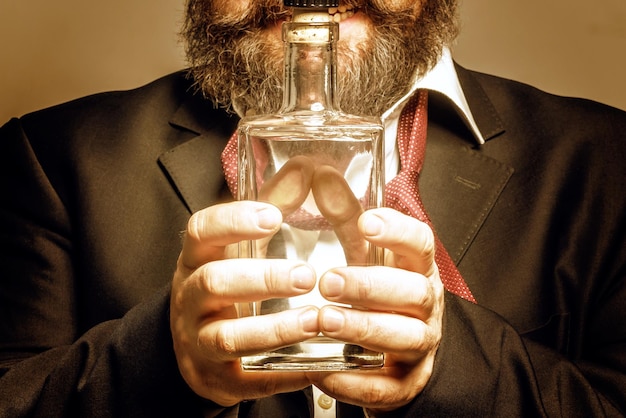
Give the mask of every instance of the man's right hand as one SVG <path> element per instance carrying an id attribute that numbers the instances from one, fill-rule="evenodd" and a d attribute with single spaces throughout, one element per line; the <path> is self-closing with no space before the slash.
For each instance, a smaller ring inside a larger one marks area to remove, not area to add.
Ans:
<path id="1" fill-rule="evenodd" d="M 201 396 L 223 406 L 230 406 L 246 399 L 253 399 L 301 389 L 310 385 L 303 372 L 273 373 L 258 373 L 242 372 L 239 357 L 301 342 L 318 334 L 318 310 L 312 306 L 273 314 L 238 319 L 234 303 L 289 297 L 307 293 L 314 288 L 316 280 L 314 271 L 305 263 L 280 259 L 236 259 L 228 252 L 236 250 L 236 243 L 243 240 L 259 240 L 270 237 L 279 230 L 282 220 L 281 211 L 275 206 L 264 203 L 243 201 L 212 206 L 193 215 L 189 221 L 173 281 L 170 305 L 170 323 L 177 362 L 182 375 L 192 390 Z"/>

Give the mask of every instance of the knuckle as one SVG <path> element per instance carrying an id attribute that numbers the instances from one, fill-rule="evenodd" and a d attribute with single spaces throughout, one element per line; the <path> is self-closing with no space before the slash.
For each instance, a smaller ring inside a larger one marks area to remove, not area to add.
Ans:
<path id="1" fill-rule="evenodd" d="M 368 300 L 375 286 L 374 281 L 375 279 L 368 274 L 365 274 L 360 276 L 357 288 L 357 292 L 359 300 Z"/>
<path id="2" fill-rule="evenodd" d="M 356 336 L 355 337 L 356 341 L 368 342 L 374 339 L 381 334 L 382 330 L 380 330 L 379 325 L 373 321 L 366 315 L 362 320 L 357 322 L 357 325 L 355 329 Z"/>
<path id="3" fill-rule="evenodd" d="M 185 292 L 188 296 L 188 302 L 193 302 L 198 307 L 204 309 L 209 309 L 208 307 L 214 305 L 213 302 L 232 299 L 230 293 L 233 285 L 230 274 L 217 272 L 220 269 L 210 263 L 198 268 L 194 273 L 184 284 L 186 287 Z"/>
<path id="4" fill-rule="evenodd" d="M 368 382 L 365 389 L 364 393 L 365 403 L 369 405 L 386 405 L 391 401 L 390 396 L 396 396 L 392 395 L 393 391 L 389 391 L 386 387 L 381 384 L 377 382 Z"/>
<path id="5" fill-rule="evenodd" d="M 219 297 L 223 294 L 223 290 L 220 284 L 219 276 L 212 274 L 210 265 L 203 265 L 197 271 L 198 276 L 199 274 L 200 279 L 198 280 L 198 284 L 201 288 L 202 294 Z"/>
<path id="6" fill-rule="evenodd" d="M 185 305 L 186 297 L 186 292 L 179 288 L 175 289 L 177 290 L 172 290 L 170 298 L 170 304 L 172 312 L 178 314 L 183 311 Z"/>
<path id="7" fill-rule="evenodd" d="M 280 322 L 275 325 L 274 332 L 275 337 L 278 342 L 286 342 L 290 340 L 290 336 L 293 328 L 287 324 L 282 322 Z"/>
<path id="8" fill-rule="evenodd" d="M 429 339 L 426 335 L 422 334 L 422 338 L 416 338 L 410 341 L 408 345 L 407 350 L 409 353 L 413 353 L 413 357 L 417 358 L 421 358 L 424 353 L 429 350 L 431 345 Z"/>
<path id="9" fill-rule="evenodd" d="M 420 233 L 423 240 L 422 244 L 424 253 L 430 256 L 434 256 L 435 250 L 436 250 L 435 239 L 434 233 L 430 226 L 425 223 L 421 223 L 421 229 Z"/>
<path id="10" fill-rule="evenodd" d="M 272 395 L 276 393 L 278 389 L 278 382 L 274 379 L 264 379 L 261 384 L 261 395 L 267 396 L 268 395 Z"/>
<path id="11" fill-rule="evenodd" d="M 417 333 L 414 333 L 415 337 L 408 341 L 407 350 L 416 353 L 420 357 L 434 348 L 438 346 L 441 339 L 441 333 L 439 327 L 433 327 L 423 323 Z"/>
<path id="12" fill-rule="evenodd" d="M 270 263 L 265 269 L 263 278 L 266 289 L 271 292 L 277 288 L 278 284 L 278 278 L 279 274 L 277 266 L 273 263 Z"/>
<path id="13" fill-rule="evenodd" d="M 225 357 L 231 357 L 235 355 L 238 351 L 238 346 L 237 341 L 233 332 L 231 328 L 226 326 L 222 326 L 216 331 L 214 340 L 212 344 L 216 351 L 220 353 Z"/>
<path id="14" fill-rule="evenodd" d="M 192 214 L 188 221 L 187 225 L 186 236 L 194 240 L 200 240 L 204 226 L 205 222 L 203 221 L 205 220 L 203 212 L 197 212 Z"/>
<path id="15" fill-rule="evenodd" d="M 429 308 L 433 306 L 434 300 L 434 294 L 431 287 L 429 282 L 425 280 L 421 280 L 422 284 L 421 286 L 414 286 L 413 291 L 409 294 L 411 295 L 408 299 L 411 309 L 421 311 L 425 308 Z"/>
<path id="16" fill-rule="evenodd" d="M 241 214 L 241 212 L 234 210 L 228 210 L 230 211 L 225 211 L 225 213 L 221 213 L 222 216 L 224 216 L 225 224 L 229 230 L 235 229 L 238 225 L 242 224 L 245 219 L 242 219 Z"/>
<path id="17" fill-rule="evenodd" d="M 400 243 L 409 243 L 416 240 L 415 239 L 418 235 L 419 237 L 419 233 L 416 232 L 415 229 L 406 227 L 399 230 L 398 241 Z"/>
<path id="18" fill-rule="evenodd" d="M 431 338 L 430 345 L 432 347 L 438 347 L 441 341 L 442 337 L 442 332 L 440 327 L 438 327 L 430 334 Z"/>

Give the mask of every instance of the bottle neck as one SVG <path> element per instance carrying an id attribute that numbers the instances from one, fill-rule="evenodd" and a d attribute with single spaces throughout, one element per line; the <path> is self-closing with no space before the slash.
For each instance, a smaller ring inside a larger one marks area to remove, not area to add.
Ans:
<path id="1" fill-rule="evenodd" d="M 339 110 L 335 100 L 336 78 L 336 42 L 338 35 L 338 24 L 332 22 L 320 23 L 299 23 L 289 22 L 283 24 L 283 37 L 285 44 L 285 63 L 283 104 L 280 113 L 304 112 L 302 113 L 337 111 Z"/>

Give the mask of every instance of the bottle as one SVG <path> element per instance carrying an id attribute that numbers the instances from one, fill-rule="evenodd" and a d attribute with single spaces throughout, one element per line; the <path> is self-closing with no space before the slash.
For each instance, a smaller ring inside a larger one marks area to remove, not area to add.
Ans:
<path id="1" fill-rule="evenodd" d="M 339 24 L 331 21 L 327 7 L 338 7 L 338 1 L 284 0 L 285 6 L 294 7 L 291 21 L 283 23 L 282 32 L 285 49 L 283 107 L 275 114 L 256 115 L 243 118 L 238 125 L 238 199 L 270 201 L 283 211 L 283 224 L 279 233 L 270 240 L 243 242 L 239 244 L 239 257 L 278 257 L 304 260 L 313 266 L 318 278 L 329 268 L 348 265 L 379 265 L 382 261 L 382 249 L 371 246 L 362 239 L 355 239 L 358 215 L 367 209 L 382 206 L 384 166 L 383 145 L 383 127 L 379 118 L 346 114 L 340 110 L 335 95 L 337 76 L 336 65 Z M 384 364 L 383 354 L 321 335 L 315 338 L 278 350 L 241 358 L 243 370 L 339 370 L 377 368 Z M 331 303 L 321 297 L 317 288 L 309 294 L 291 298 L 238 305 L 239 316 L 260 315 L 308 305 L 321 307 Z"/>

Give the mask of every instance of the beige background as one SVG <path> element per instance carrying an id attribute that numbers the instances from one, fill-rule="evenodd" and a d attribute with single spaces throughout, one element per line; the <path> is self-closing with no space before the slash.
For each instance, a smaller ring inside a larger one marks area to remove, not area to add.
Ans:
<path id="1" fill-rule="evenodd" d="M 177 35 L 184 5 L 183 0 L 111 0 L 104 2 L 77 0 L 0 0 L 0 121 L 43 107 L 102 90 L 132 88 L 185 65 Z M 524 0 L 463 0 L 462 9 L 463 32 L 455 48 L 455 58 L 467 67 L 524 81 L 554 93 L 587 97 L 626 109 L 626 84 L 623 79 L 626 65 L 626 0 Z"/>

